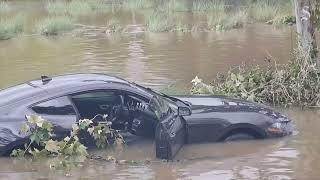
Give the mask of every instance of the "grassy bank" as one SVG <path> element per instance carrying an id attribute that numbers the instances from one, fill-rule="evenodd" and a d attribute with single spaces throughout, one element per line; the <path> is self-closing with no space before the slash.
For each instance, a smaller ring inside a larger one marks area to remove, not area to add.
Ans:
<path id="1" fill-rule="evenodd" d="M 39 23 L 37 26 L 37 31 L 39 34 L 48 36 L 53 35 L 57 35 L 71 30 L 75 28 L 73 21 L 70 17 L 60 16 L 54 16 L 52 17 L 48 17 L 41 21 Z"/>
<path id="2" fill-rule="evenodd" d="M 156 12 L 152 12 L 149 16 L 149 14 L 146 16 L 148 16 L 146 22 L 147 30 L 153 32 L 164 32 L 171 31 L 173 28 L 173 24 L 172 20 L 168 15 L 167 13 L 158 11 L 154 11 Z"/>
<path id="3" fill-rule="evenodd" d="M 19 15 L 18 16 L 11 18 L 0 18 L 0 40 L 5 40 L 10 39 L 23 32 L 23 25 L 24 27 L 23 21 L 23 17 Z"/>
<path id="4" fill-rule="evenodd" d="M 293 5 L 291 1 L 281 1 L 277 2 L 270 0 L 257 0 L 257 2 L 252 4 L 248 4 L 249 10 L 249 15 L 251 19 L 255 22 L 260 22 L 279 25 L 277 24 L 286 24 L 295 21 L 293 17 Z"/>
<path id="5" fill-rule="evenodd" d="M 107 12 L 114 7 L 112 4 L 107 4 L 106 1 L 100 0 L 92 0 L 88 1 L 82 0 L 75 0 L 71 1 L 49 1 L 46 6 L 46 10 L 47 10 L 49 14 L 62 15 L 70 15 L 75 16 L 84 15 L 88 15 L 93 14 L 97 12 Z"/>
<path id="6" fill-rule="evenodd" d="M 4 1 L 0 1 L 0 13 L 6 13 L 11 11 L 12 9 L 10 5 L 9 6 L 8 2 Z"/>
<path id="7" fill-rule="evenodd" d="M 247 24 L 248 20 L 248 12 L 245 10 L 239 10 L 232 13 L 226 13 L 225 10 L 221 10 L 223 11 L 216 11 L 207 15 L 207 23 L 208 27 L 210 30 L 219 31 L 223 31 L 232 29 L 241 28 L 245 26 Z"/>
<path id="8" fill-rule="evenodd" d="M 294 58 L 290 60 L 288 64 L 279 65 L 274 62 L 268 63 L 267 67 L 253 66 L 249 66 L 242 65 L 235 69 L 231 70 L 225 75 L 219 74 L 215 80 L 210 84 L 206 84 L 200 79 L 196 77 L 193 81 L 193 87 L 190 92 L 197 94 L 205 94 L 226 95 L 261 103 L 266 103 L 274 105 L 291 106 L 289 105 L 306 106 L 320 106 L 320 76 L 319 71 L 314 60 L 299 47 L 294 53 Z"/>
<path id="9" fill-rule="evenodd" d="M 200 14 L 207 16 L 206 21 L 208 31 L 224 31 L 243 27 L 250 23 L 264 23 L 277 25 L 294 23 L 295 19 L 293 15 L 293 3 L 289 0 L 278 1 L 268 0 L 243 1 L 239 4 L 226 4 L 227 1 L 217 0 L 195 0 L 190 3 L 190 1 L 178 0 L 167 1 L 167 6 L 161 6 L 161 8 L 153 7 L 157 12 L 161 12 L 167 16 L 165 19 L 163 14 L 162 17 L 152 15 L 147 17 L 147 24 L 150 25 L 150 31 L 157 32 L 169 31 L 168 28 L 176 26 L 170 30 L 179 31 L 181 28 L 184 31 L 190 31 L 197 24 L 191 24 L 188 30 L 186 30 L 186 26 L 179 28 L 182 22 L 173 20 L 172 14 L 183 11 L 186 12 L 191 12 Z M 167 18 L 172 23 L 177 25 L 169 24 Z M 162 7 L 166 7 L 166 9 L 161 9 Z"/>
<path id="10" fill-rule="evenodd" d="M 74 25 L 75 22 L 81 22 L 81 18 L 76 18 L 79 16 L 87 16 L 94 15 L 99 12 L 112 12 L 112 16 L 116 16 L 113 12 L 114 8 L 121 9 L 125 12 L 131 12 L 135 11 L 135 17 L 139 17 L 139 13 L 144 15 L 145 30 L 152 32 L 170 32 L 174 31 L 179 32 L 222 31 L 230 30 L 244 27 L 248 24 L 257 22 L 273 24 L 284 24 L 295 20 L 292 15 L 292 5 L 290 0 L 284 0 L 280 1 L 272 0 L 243 0 L 239 1 L 211 0 L 195 0 L 191 1 L 185 0 L 113 0 L 109 1 L 101 0 L 92 0 L 88 1 L 82 0 L 77 0 L 67 1 L 62 0 L 58 1 L 48 1 L 45 7 L 49 15 L 46 19 L 34 26 L 35 31 L 43 35 L 57 35 L 75 28 Z M 23 24 L 14 18 L 7 20 L 2 19 L 0 29 L 0 39 L 9 39 L 21 32 Z M 121 18 L 117 18 L 117 22 L 113 22 L 114 17 L 105 20 L 106 24 L 106 30 L 100 31 L 109 34 L 112 32 L 123 32 L 126 26 L 120 22 Z M 9 2 L 0 2 L 0 14 L 3 13 L 2 17 L 9 17 L 12 9 Z M 197 20 L 188 21 L 190 15 Z M 99 33 L 97 30 L 93 33 Z M 98 27 L 100 30 L 102 27 Z"/>

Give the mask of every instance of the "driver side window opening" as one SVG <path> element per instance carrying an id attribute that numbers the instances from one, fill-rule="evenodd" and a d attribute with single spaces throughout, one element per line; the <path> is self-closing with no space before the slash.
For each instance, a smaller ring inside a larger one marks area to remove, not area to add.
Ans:
<path id="1" fill-rule="evenodd" d="M 60 97 L 43 102 L 37 104 L 31 107 L 32 110 L 36 113 L 42 115 L 76 115 L 76 113 L 70 101 L 67 96 L 62 96 L 64 97 Z"/>
<path id="2" fill-rule="evenodd" d="M 71 96 L 71 98 L 75 105 L 78 110 L 80 117 L 80 119 L 91 119 L 95 117 L 98 114 L 104 115 L 105 114 L 110 115 L 112 110 L 115 106 L 120 106 L 122 102 L 121 97 L 116 91 L 108 90 L 102 90 L 100 91 L 92 91 L 83 93 L 79 93 Z"/>
<path id="3" fill-rule="evenodd" d="M 149 104 L 149 99 L 139 95 L 130 92 L 113 90 L 101 90 L 97 91 L 91 91 L 79 93 L 70 96 L 79 113 L 80 119 L 91 119 L 100 114 L 102 115 L 107 114 L 108 116 L 107 120 L 112 122 L 112 128 L 119 130 L 123 130 L 128 131 L 135 135 L 142 136 L 153 137 L 155 132 L 155 128 L 158 122 L 157 117 L 154 112 L 150 109 Z M 100 121 L 100 117 L 97 117 L 96 121 Z"/>

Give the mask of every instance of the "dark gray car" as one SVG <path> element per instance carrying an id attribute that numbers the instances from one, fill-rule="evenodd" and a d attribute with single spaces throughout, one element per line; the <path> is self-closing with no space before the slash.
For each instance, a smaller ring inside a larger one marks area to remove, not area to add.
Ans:
<path id="1" fill-rule="evenodd" d="M 179 150 L 185 143 L 204 142 L 213 142 L 240 139 L 259 139 L 284 136 L 292 133 L 292 125 L 290 119 L 268 107 L 251 102 L 220 96 L 181 96 L 171 97 L 119 78 L 102 74 L 69 74 L 71 75 L 57 76 L 52 78 L 44 76 L 40 79 L 31 81 L 0 91 L 0 154 L 4 155 L 27 142 L 27 138 L 19 133 L 21 124 L 26 121 L 25 115 L 37 114 L 50 121 L 54 126 L 54 132 L 58 138 L 63 138 L 69 134 L 72 125 L 80 119 L 92 118 L 99 114 L 107 114 L 112 122 L 112 127 L 121 130 L 125 130 L 137 136 L 154 137 L 156 144 L 156 157 L 166 159 L 172 159 Z M 84 139 L 84 143 L 91 143 Z"/>

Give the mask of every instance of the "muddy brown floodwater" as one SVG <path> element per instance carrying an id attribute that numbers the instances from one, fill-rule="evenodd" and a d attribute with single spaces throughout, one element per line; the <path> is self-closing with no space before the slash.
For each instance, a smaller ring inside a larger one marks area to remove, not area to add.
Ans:
<path id="1" fill-rule="evenodd" d="M 35 36 L 24 36 L 5 41 L 0 41 L 0 88 L 4 88 L 26 80 L 39 77 L 44 74 L 51 75 L 63 73 L 82 72 L 96 72 L 112 74 L 152 87 L 158 90 L 173 86 L 173 91 L 183 93 L 187 91 L 191 80 L 197 75 L 209 81 L 214 77 L 217 72 L 225 72 L 231 65 L 238 65 L 242 62 L 257 64 L 263 64 L 265 58 L 271 55 L 280 63 L 288 62 L 294 41 L 292 30 L 287 27 L 278 29 L 265 25 L 250 25 L 243 29 L 225 32 L 195 33 L 155 33 L 139 32 L 140 22 L 130 25 L 129 33 L 87 37 L 75 37 L 69 35 L 51 38 Z M 133 165 L 126 164 L 122 165 L 98 161 L 87 161 L 83 167 L 74 168 L 71 172 L 71 177 L 66 177 L 64 171 L 49 170 L 50 159 L 33 161 L 4 158 L 0 158 L 0 179 L 126 179 L 218 179 L 319 179 L 320 175 L 320 110 L 282 109 L 281 111 L 287 114 L 295 121 L 296 131 L 294 136 L 279 139 L 255 141 L 247 141 L 231 143 L 218 143 L 185 145 L 177 156 L 174 162 L 163 162 L 155 158 L 154 147 L 152 140 L 145 140 L 129 144 L 123 149 L 110 150 L 108 153 L 120 159 L 133 160 L 143 162 L 148 159 L 150 163 L 140 163 Z M 17 4 L 17 8 L 25 8 L 31 23 L 35 18 L 41 16 L 43 12 L 34 10 L 41 6 L 35 2 L 27 4 Z M 87 20 L 91 24 L 104 22 L 104 17 L 98 17 Z M 131 23 L 131 17 L 124 15 L 119 17 Z M 105 156 L 107 152 L 95 151 L 95 153 Z"/>

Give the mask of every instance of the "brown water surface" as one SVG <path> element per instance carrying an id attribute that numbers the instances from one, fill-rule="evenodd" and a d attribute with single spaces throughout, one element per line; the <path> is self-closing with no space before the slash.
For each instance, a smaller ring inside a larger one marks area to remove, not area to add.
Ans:
<path id="1" fill-rule="evenodd" d="M 197 75 L 209 81 L 219 72 L 225 72 L 231 66 L 238 65 L 243 62 L 255 64 L 265 64 L 264 60 L 271 55 L 280 63 L 286 63 L 290 56 L 294 40 L 292 31 L 289 27 L 277 28 L 266 25 L 250 25 L 243 29 L 222 32 L 196 33 L 157 33 L 141 32 L 141 15 L 137 14 L 137 21 L 132 21 L 132 14 L 118 14 L 119 18 L 130 25 L 126 33 L 85 37 L 68 35 L 50 38 L 37 36 L 24 36 L 5 41 L 0 41 L 0 88 L 4 88 L 30 79 L 37 78 L 44 74 L 49 75 L 78 72 L 96 72 L 112 74 L 158 89 L 162 89 L 173 85 L 174 89 L 181 93 L 187 91 L 191 80 Z M 74 168 L 71 172 L 72 177 L 66 177 L 63 171 L 50 170 L 48 159 L 35 161 L 21 160 L 5 158 L 0 158 L 0 179 L 127 179 L 253 179 L 319 179 L 320 175 L 320 139 L 319 129 L 320 125 L 319 111 L 313 110 L 290 109 L 285 111 L 295 122 L 297 131 L 294 136 L 280 139 L 229 143 L 185 145 L 174 162 L 163 162 L 155 158 L 153 140 L 144 140 L 138 143 L 129 144 L 126 148 L 109 152 L 120 159 L 135 160 L 142 162 L 149 158 L 150 163 L 140 163 L 133 165 L 126 164 L 122 165 L 99 161 L 87 161 L 83 167 Z M 17 8 L 24 8 L 29 12 L 28 17 L 30 22 L 36 21 L 45 12 L 33 10 L 43 5 L 34 3 L 25 7 L 17 2 Z M 107 15 L 90 18 L 83 18 L 84 23 L 91 24 L 100 24 L 105 22 Z M 106 155 L 106 152 L 97 151 L 101 155 Z"/>

